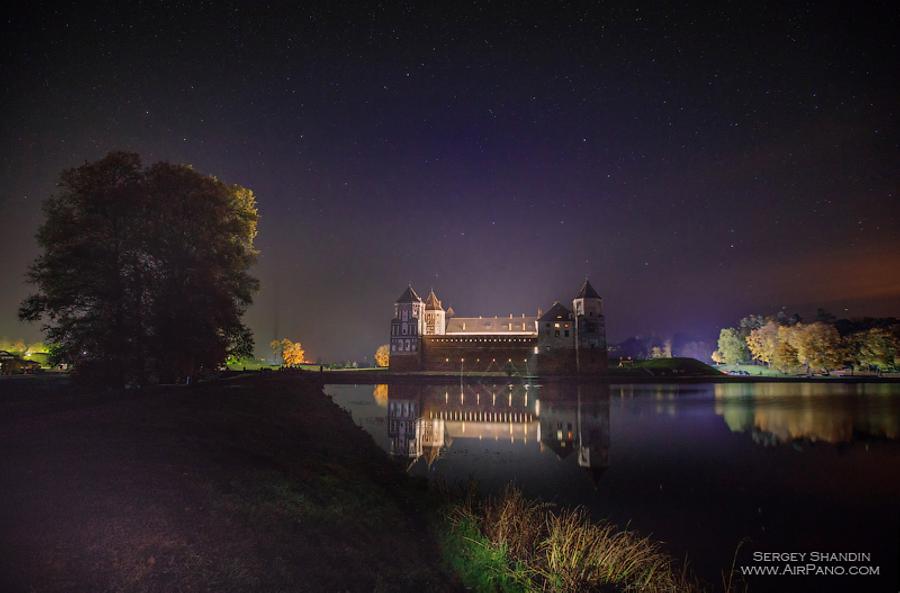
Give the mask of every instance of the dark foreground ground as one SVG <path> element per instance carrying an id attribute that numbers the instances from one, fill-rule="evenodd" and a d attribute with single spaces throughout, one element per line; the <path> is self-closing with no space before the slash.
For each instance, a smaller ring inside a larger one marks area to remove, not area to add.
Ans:
<path id="1" fill-rule="evenodd" d="M 297 377 L 246 377 L 188 388 L 162 388 L 140 393 L 96 393 L 69 386 L 64 378 L 0 379 L 0 591 L 336 591 L 447 591 L 457 588 L 441 567 L 439 554 L 418 506 L 426 487 L 409 480 L 336 405 L 323 395 L 318 383 Z"/>

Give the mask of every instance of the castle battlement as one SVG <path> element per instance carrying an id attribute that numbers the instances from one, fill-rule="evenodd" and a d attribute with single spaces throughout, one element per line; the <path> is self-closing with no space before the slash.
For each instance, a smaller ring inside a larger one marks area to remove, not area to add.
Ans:
<path id="1" fill-rule="evenodd" d="M 432 289 L 424 301 L 410 285 L 394 304 L 394 316 L 391 322 L 390 369 L 399 372 L 434 371 L 505 372 L 524 375 L 547 374 L 598 374 L 607 371 L 607 354 L 602 299 L 586 279 L 580 290 L 572 300 L 572 310 L 557 302 L 541 315 L 456 317 L 453 311 L 445 309 Z"/>

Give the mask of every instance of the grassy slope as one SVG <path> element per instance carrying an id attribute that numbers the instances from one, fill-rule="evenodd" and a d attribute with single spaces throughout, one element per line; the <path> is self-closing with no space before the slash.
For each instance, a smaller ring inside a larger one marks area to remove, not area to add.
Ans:
<path id="1" fill-rule="evenodd" d="M 652 375 L 667 376 L 716 376 L 721 374 L 718 370 L 693 358 L 661 358 L 635 361 L 631 367 L 620 368 L 611 366 L 610 375 L 623 375 L 648 376 Z"/>
<path id="2" fill-rule="evenodd" d="M 281 368 L 281 364 L 272 364 L 262 359 L 252 358 L 241 358 L 241 359 L 230 361 L 227 365 L 227 369 L 231 371 L 248 371 L 269 370 L 276 371 Z M 357 371 L 386 371 L 386 368 L 372 367 L 343 368 L 339 369 L 329 369 L 326 364 L 325 370 L 334 371 L 344 371 L 348 372 Z M 313 363 L 304 363 L 293 368 L 307 371 L 319 371 L 321 365 Z"/>
<path id="3" fill-rule="evenodd" d="M 736 364 L 734 365 L 722 365 L 717 367 L 724 372 L 742 371 L 747 372 L 751 376 L 780 377 L 788 377 L 792 375 L 784 373 L 772 368 L 760 365 L 740 364 Z"/>
<path id="4" fill-rule="evenodd" d="M 262 359 L 246 357 L 228 362 L 227 367 L 229 370 L 236 371 L 255 371 L 263 369 L 276 370 L 281 366 L 279 365 L 272 364 Z"/>
<path id="5" fill-rule="evenodd" d="M 373 445 L 370 438 L 311 383 L 259 376 L 199 387 L 163 389 L 145 394 L 81 394 L 43 379 L 5 383 L 0 391 L 0 590 L 242 591 L 443 591 L 450 587 L 417 506 L 418 488 Z"/>

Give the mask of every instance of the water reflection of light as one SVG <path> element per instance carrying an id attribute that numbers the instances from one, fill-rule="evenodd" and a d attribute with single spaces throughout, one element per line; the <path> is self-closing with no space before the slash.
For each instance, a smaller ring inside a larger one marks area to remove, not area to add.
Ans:
<path id="1" fill-rule="evenodd" d="M 377 405 L 382 408 L 386 408 L 388 403 L 388 384 L 378 384 L 374 386 L 373 393 L 373 397 Z"/>
<path id="2" fill-rule="evenodd" d="M 892 400 L 882 399 L 882 395 L 890 392 L 879 385 L 853 384 L 791 383 L 758 383 L 754 384 L 715 384 L 715 413 L 722 417 L 731 432 L 750 432 L 760 444 L 777 444 L 803 440 L 836 444 L 875 438 L 897 439 L 900 435 L 900 412 Z"/>
<path id="3" fill-rule="evenodd" d="M 450 399 L 447 391 L 420 385 L 392 385 L 389 390 L 387 421 L 389 450 L 393 455 L 411 459 L 410 468 L 421 458 L 425 458 L 430 467 L 456 439 L 465 439 L 502 441 L 518 447 L 536 443 L 542 452 L 547 447 L 562 458 L 576 451 L 579 465 L 594 470 L 603 469 L 608 459 L 609 435 L 609 401 L 605 389 L 595 394 L 596 387 L 584 391 L 591 393 L 589 411 L 582 413 L 581 387 L 571 386 L 544 387 L 544 392 L 553 395 L 549 401 L 529 397 L 523 385 L 508 385 L 506 406 L 496 407 L 496 389 L 484 386 L 461 385 L 459 398 Z M 486 389 L 492 396 L 489 404 L 481 405 L 480 391 Z"/>

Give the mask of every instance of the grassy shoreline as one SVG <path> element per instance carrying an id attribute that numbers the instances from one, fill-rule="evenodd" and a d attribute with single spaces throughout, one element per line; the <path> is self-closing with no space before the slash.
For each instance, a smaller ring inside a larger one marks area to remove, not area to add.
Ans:
<path id="1" fill-rule="evenodd" d="M 591 520 L 583 509 L 559 509 L 551 505 L 527 499 L 516 488 L 508 487 L 501 495 L 485 499 L 470 496 L 447 505 L 443 514 L 445 528 L 441 535 L 443 554 L 468 589 L 477 593 L 580 593 L 584 592 L 703 593 L 710 591 L 709 586 L 696 579 L 686 565 L 676 561 L 664 551 L 660 543 L 629 530 L 623 530 L 608 522 Z M 726 593 L 746 592 L 745 586 L 723 576 L 722 590 Z"/>
<path id="2" fill-rule="evenodd" d="M 439 383 L 482 382 L 489 380 L 500 383 L 511 381 L 526 381 L 537 384 L 556 383 L 587 384 L 651 384 L 662 383 L 685 384 L 712 383 L 900 383 L 900 377 L 850 376 L 818 377 L 792 376 L 732 376 L 723 374 L 711 375 L 658 375 L 636 374 L 611 374 L 603 376 L 580 377 L 576 376 L 525 376 L 515 375 L 511 377 L 502 373 L 434 373 L 430 372 L 414 373 L 393 373 L 386 371 L 358 371 L 354 372 L 334 371 L 326 371 L 322 373 L 316 373 L 324 383 L 337 384 L 422 383 L 435 384 Z"/>
<path id="3" fill-rule="evenodd" d="M 627 367 L 611 367 L 604 375 L 527 375 L 498 372 L 421 371 L 405 372 L 391 371 L 387 368 L 362 368 L 330 369 L 316 365 L 306 365 L 282 371 L 275 367 L 241 369 L 232 367 L 230 372 L 237 374 L 255 372 L 283 372 L 316 375 L 323 383 L 344 384 L 375 383 L 416 383 L 420 382 L 437 383 L 480 382 L 486 380 L 505 381 L 512 380 L 539 383 L 618 384 L 634 383 L 639 384 L 666 382 L 690 384 L 695 383 L 768 383 L 774 382 L 793 383 L 818 382 L 845 383 L 900 383 L 900 375 L 878 376 L 868 374 L 821 376 L 786 375 L 758 365 L 727 365 L 717 368 L 691 358 L 679 358 L 675 357 L 632 361 Z M 747 375 L 733 375 L 722 372 L 719 368 L 729 371 L 746 371 Z"/>

